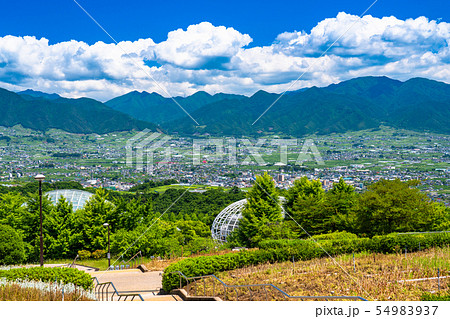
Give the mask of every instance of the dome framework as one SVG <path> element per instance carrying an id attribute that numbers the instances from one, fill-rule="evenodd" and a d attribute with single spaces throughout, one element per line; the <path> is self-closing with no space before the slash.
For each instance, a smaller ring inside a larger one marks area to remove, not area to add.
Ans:
<path id="1" fill-rule="evenodd" d="M 85 191 L 69 189 L 64 189 L 60 190 L 55 190 L 45 193 L 53 204 L 55 206 L 62 195 L 68 202 L 72 203 L 73 207 L 73 211 L 83 208 L 86 203 L 94 194 Z"/>
<path id="2" fill-rule="evenodd" d="M 222 210 L 216 217 L 213 222 L 211 229 L 212 238 L 220 243 L 225 243 L 228 237 L 233 231 L 239 227 L 239 223 L 242 216 L 242 211 L 244 207 L 247 202 L 247 199 L 243 199 L 238 201 L 231 204 Z M 285 203 L 285 198 L 280 196 L 279 199 L 281 203 Z M 284 219 L 285 213 L 284 208 L 282 208 L 282 214 Z"/>
<path id="3" fill-rule="evenodd" d="M 213 239 L 217 241 L 222 243 L 226 242 L 226 238 L 238 227 L 240 219 L 242 218 L 242 210 L 247 202 L 246 198 L 238 201 L 231 204 L 221 211 L 216 217 L 213 222 L 211 231 Z"/>

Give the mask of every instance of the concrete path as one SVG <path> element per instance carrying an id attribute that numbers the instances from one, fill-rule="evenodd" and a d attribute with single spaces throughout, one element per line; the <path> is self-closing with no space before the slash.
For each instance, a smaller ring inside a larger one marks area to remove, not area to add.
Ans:
<path id="1" fill-rule="evenodd" d="M 137 293 L 141 295 L 145 301 L 183 301 L 178 295 L 158 295 L 162 286 L 162 271 L 155 271 L 143 272 L 137 269 L 129 269 L 109 271 L 96 271 L 95 268 L 78 264 L 74 264 L 72 267 L 83 271 L 89 274 L 93 277 L 96 277 L 99 283 L 112 282 L 119 293 L 124 294 Z M 63 268 L 71 266 L 68 264 L 44 264 L 44 267 L 61 267 Z M 108 293 L 108 299 L 110 299 L 112 295 L 112 288 L 109 288 Z M 118 296 L 114 296 L 113 299 L 117 300 Z M 29 267 L 36 266 L 40 266 L 38 265 L 29 265 Z M 139 298 L 135 298 L 134 301 L 140 300 Z"/>
<path id="2" fill-rule="evenodd" d="M 128 270 L 106 271 L 88 272 L 92 277 L 96 277 L 100 283 L 108 282 L 112 282 L 120 294 L 139 293 L 145 301 L 179 301 L 183 300 L 179 296 L 173 295 L 157 295 L 162 287 L 162 271 L 153 271 L 144 273 L 136 269 L 132 269 Z M 141 299 L 135 298 L 134 300 L 136 301 Z M 112 299 L 116 300 L 119 299 L 115 297 Z"/>
<path id="3" fill-rule="evenodd" d="M 118 291 L 122 292 L 149 291 L 154 291 L 158 292 L 162 287 L 162 271 L 142 272 L 136 269 L 131 269 L 129 270 L 106 271 L 88 272 L 92 277 L 96 277 L 100 283 L 105 282 L 112 282 Z"/>

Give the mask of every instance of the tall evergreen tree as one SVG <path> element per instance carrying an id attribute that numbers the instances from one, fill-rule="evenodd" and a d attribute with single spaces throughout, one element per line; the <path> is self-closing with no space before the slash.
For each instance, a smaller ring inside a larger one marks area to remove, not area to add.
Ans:
<path id="1" fill-rule="evenodd" d="M 323 208 L 324 197 L 325 193 L 319 180 L 310 180 L 305 176 L 295 181 L 293 187 L 290 188 L 287 195 L 286 205 L 286 209 L 290 217 L 287 218 L 291 228 L 302 236 L 306 236 L 303 229 L 307 231 L 310 234 L 317 234 L 326 232 L 329 218 L 326 211 Z"/>
<path id="2" fill-rule="evenodd" d="M 71 258 L 76 255 L 77 251 L 71 250 L 70 243 L 70 238 L 73 231 L 72 229 L 73 207 L 71 203 L 61 196 L 56 205 L 50 212 L 44 221 L 45 236 L 44 243 L 47 252 L 46 257 L 49 258 Z"/>
<path id="3" fill-rule="evenodd" d="M 76 235 L 77 238 L 74 238 L 78 243 L 83 245 L 83 249 L 94 251 L 98 249 L 105 249 L 106 245 L 107 229 L 102 225 L 106 222 L 110 223 L 115 222 L 115 211 L 116 207 L 108 200 L 109 198 L 108 194 L 105 189 L 100 188 L 96 192 L 86 203 L 83 209 L 77 211 L 76 213 L 79 217 L 76 226 L 79 230 Z M 110 231 L 116 231 L 112 226 Z"/>
<path id="4" fill-rule="evenodd" d="M 279 231 L 279 226 L 282 220 L 282 210 L 280 205 L 277 191 L 272 177 L 266 173 L 261 176 L 256 176 L 256 180 L 254 185 L 248 192 L 246 197 L 247 201 L 242 213 L 242 218 L 239 223 L 238 234 L 239 240 L 245 245 L 249 247 L 255 246 L 259 241 L 275 236 L 274 232 Z"/>

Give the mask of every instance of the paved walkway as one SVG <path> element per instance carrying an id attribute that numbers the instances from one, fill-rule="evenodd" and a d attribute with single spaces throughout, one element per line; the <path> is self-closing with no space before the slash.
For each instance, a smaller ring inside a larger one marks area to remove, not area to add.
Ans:
<path id="1" fill-rule="evenodd" d="M 91 267 L 75 264 L 73 267 L 86 272 L 93 277 L 96 277 L 99 283 L 112 282 L 116 288 L 121 294 L 138 293 L 143 297 L 145 301 L 181 301 L 182 299 L 176 295 L 157 295 L 162 287 L 162 271 L 157 271 L 143 272 L 137 269 L 130 269 L 110 271 L 95 271 L 96 269 Z M 68 264 L 45 264 L 44 267 L 68 267 Z M 110 288 L 107 295 L 112 296 L 111 288 Z M 112 299 L 117 300 L 118 296 L 114 296 Z M 140 300 L 139 298 L 134 298 L 135 301 Z"/>
<path id="2" fill-rule="evenodd" d="M 128 270 L 106 271 L 88 272 L 92 277 L 96 277 L 100 283 L 105 282 L 112 282 L 118 291 L 123 292 L 146 291 L 159 291 L 162 287 L 162 271 L 153 271 L 144 273 L 139 270 L 135 269 Z"/>
<path id="3" fill-rule="evenodd" d="M 106 271 L 88 272 L 92 277 L 96 277 L 100 283 L 108 282 L 112 282 L 116 288 L 121 294 L 132 293 L 138 293 L 143 297 L 145 301 L 179 301 L 182 299 L 175 295 L 157 295 L 162 287 L 162 271 L 153 271 L 144 273 L 136 269 L 130 269 L 128 270 Z M 136 298 L 133 300 L 140 300 Z"/>

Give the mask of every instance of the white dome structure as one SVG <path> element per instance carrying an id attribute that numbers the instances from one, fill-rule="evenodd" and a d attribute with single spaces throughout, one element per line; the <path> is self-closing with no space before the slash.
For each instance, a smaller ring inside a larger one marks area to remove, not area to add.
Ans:
<path id="1" fill-rule="evenodd" d="M 247 199 L 243 199 L 238 201 L 231 204 L 222 210 L 216 217 L 213 222 L 211 230 L 212 236 L 213 239 L 221 243 L 225 243 L 227 238 L 234 230 L 238 228 L 240 219 L 242 218 L 242 211 L 244 207 L 247 202 Z M 285 198 L 280 196 L 279 199 L 281 203 L 285 203 Z M 284 208 L 282 208 L 282 214 L 284 218 L 285 213 Z"/>
<path id="2" fill-rule="evenodd" d="M 60 197 L 63 196 L 68 202 L 72 203 L 73 207 L 73 211 L 83 208 L 85 204 L 94 194 L 85 191 L 69 189 L 63 189 L 61 190 L 56 190 L 45 193 L 49 198 L 53 205 L 56 205 Z"/>

